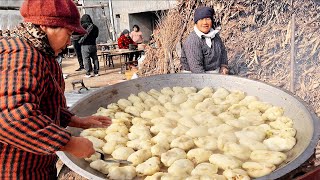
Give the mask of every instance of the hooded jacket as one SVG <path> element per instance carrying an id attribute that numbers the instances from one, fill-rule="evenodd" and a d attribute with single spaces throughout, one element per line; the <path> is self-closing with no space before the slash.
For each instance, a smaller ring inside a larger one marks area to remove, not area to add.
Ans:
<path id="1" fill-rule="evenodd" d="M 86 29 L 87 33 L 86 35 L 85 35 L 81 38 L 79 43 L 81 43 L 83 45 L 96 45 L 96 38 L 97 38 L 99 34 L 99 30 L 97 26 L 93 24 L 93 22 L 90 16 L 91 15 L 85 14 L 81 17 L 81 24 L 84 29 Z"/>

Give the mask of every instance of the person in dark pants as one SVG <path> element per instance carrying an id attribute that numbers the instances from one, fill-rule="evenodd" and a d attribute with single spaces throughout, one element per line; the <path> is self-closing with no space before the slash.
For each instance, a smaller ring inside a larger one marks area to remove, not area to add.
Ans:
<path id="1" fill-rule="evenodd" d="M 84 14 L 81 19 L 81 24 L 84 29 L 86 29 L 87 33 L 82 37 L 80 38 L 79 42 L 81 45 L 81 49 L 82 57 L 84 61 L 84 65 L 86 72 L 86 73 L 85 77 L 89 78 L 93 76 L 91 75 L 92 69 L 92 64 L 91 59 L 92 59 L 94 66 L 93 70 L 94 74 L 94 76 L 99 76 L 98 72 L 99 70 L 99 63 L 97 54 L 96 39 L 97 38 L 99 34 L 99 30 L 97 26 L 93 24 L 93 22 L 89 14 Z"/>
<path id="2" fill-rule="evenodd" d="M 80 42 L 78 42 L 82 36 L 75 32 L 71 37 L 72 43 L 74 47 L 75 52 L 79 63 L 79 68 L 74 71 L 79 71 L 84 70 L 84 66 L 81 50 L 81 44 L 78 43 Z"/>

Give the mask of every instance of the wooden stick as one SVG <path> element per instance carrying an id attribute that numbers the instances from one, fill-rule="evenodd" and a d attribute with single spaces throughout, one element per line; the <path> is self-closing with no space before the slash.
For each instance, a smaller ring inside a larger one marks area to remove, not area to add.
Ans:
<path id="1" fill-rule="evenodd" d="M 291 33 L 291 80 L 290 89 L 292 93 L 295 93 L 295 89 L 294 84 L 295 78 L 294 74 L 295 76 L 295 14 L 293 14 L 292 17 L 291 24 L 292 28 Z"/>

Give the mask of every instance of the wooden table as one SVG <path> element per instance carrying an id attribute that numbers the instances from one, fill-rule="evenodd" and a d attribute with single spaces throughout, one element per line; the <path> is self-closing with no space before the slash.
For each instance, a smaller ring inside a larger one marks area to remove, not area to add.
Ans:
<path id="1" fill-rule="evenodd" d="M 131 50 L 127 49 L 116 49 L 114 50 L 107 50 L 101 51 L 101 57 L 103 58 L 104 64 L 104 68 L 106 72 L 106 64 L 108 60 L 109 62 L 109 68 L 111 64 L 112 64 L 114 68 L 114 66 L 112 58 L 114 56 L 120 56 L 120 59 L 121 73 L 124 73 L 126 69 L 128 64 L 131 63 L 136 62 L 138 61 L 128 61 L 128 57 L 130 53 L 140 52 L 144 52 L 144 49 Z M 124 60 L 121 59 L 124 58 Z"/>

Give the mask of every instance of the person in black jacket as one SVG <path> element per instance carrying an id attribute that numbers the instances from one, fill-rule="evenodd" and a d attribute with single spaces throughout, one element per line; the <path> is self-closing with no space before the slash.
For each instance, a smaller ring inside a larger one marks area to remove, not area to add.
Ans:
<path id="1" fill-rule="evenodd" d="M 98 72 L 99 70 L 99 63 L 97 54 L 96 39 L 97 38 L 99 34 L 99 30 L 97 26 L 93 24 L 93 22 L 89 14 L 84 14 L 81 19 L 81 24 L 84 29 L 86 29 L 87 33 L 78 41 L 81 45 L 81 49 L 82 57 L 84 62 L 84 66 L 86 71 L 86 73 L 85 77 L 89 78 L 93 76 L 91 74 L 92 70 L 92 66 L 91 57 L 94 65 L 93 71 L 95 76 L 99 76 Z"/>

